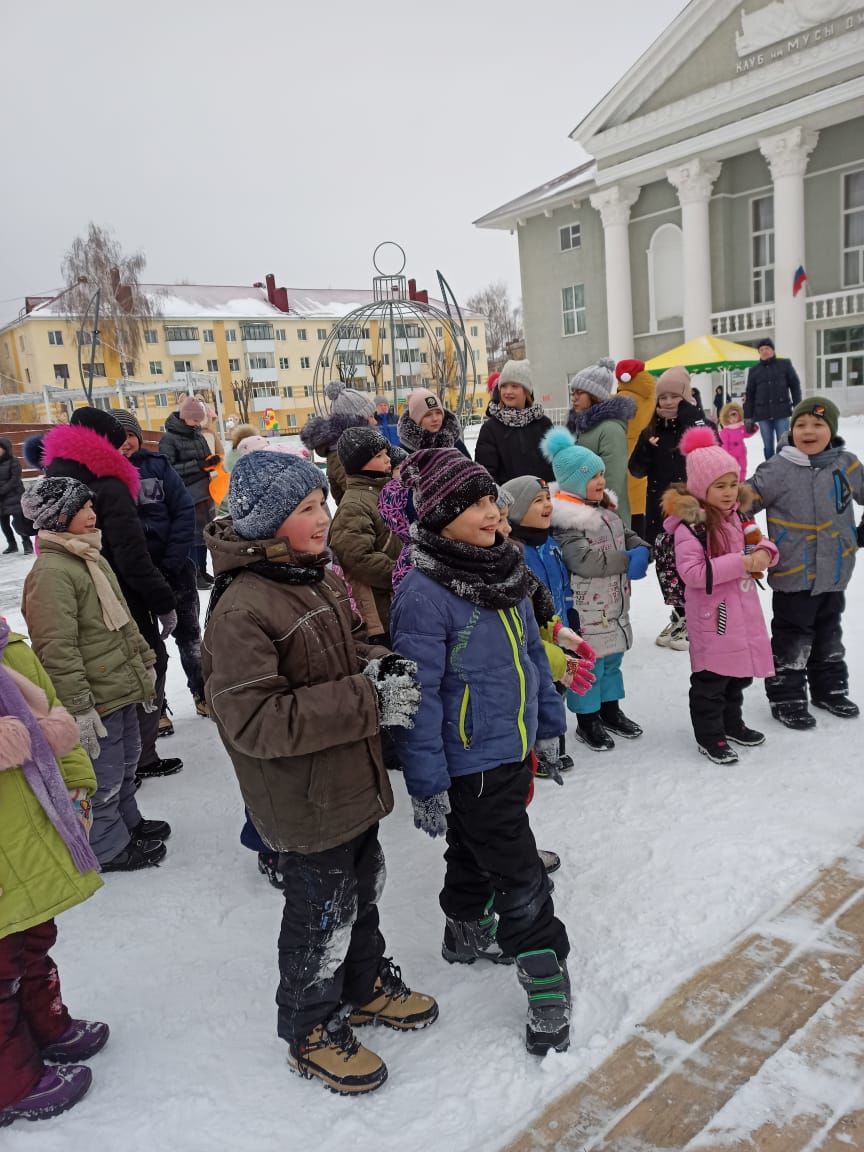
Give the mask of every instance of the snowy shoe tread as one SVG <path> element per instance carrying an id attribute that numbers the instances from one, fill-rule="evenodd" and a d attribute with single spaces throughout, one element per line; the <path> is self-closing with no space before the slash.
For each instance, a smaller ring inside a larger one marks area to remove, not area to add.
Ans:
<path id="1" fill-rule="evenodd" d="M 701 754 L 705 756 L 715 764 L 730 765 L 738 763 L 739 758 L 737 752 L 731 748 L 725 739 L 718 739 L 706 744 L 699 743 L 697 746 Z"/>

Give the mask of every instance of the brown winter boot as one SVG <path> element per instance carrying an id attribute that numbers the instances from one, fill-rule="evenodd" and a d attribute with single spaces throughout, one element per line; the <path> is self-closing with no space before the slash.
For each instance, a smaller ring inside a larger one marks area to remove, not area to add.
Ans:
<path id="1" fill-rule="evenodd" d="M 289 1067 L 298 1074 L 308 1079 L 317 1078 L 332 1092 L 344 1095 L 362 1094 L 374 1091 L 386 1081 L 388 1075 L 386 1066 L 380 1057 L 360 1044 L 354 1036 L 349 1023 L 339 1015 L 313 1029 L 301 1043 L 290 1043 Z"/>
<path id="2" fill-rule="evenodd" d="M 427 1027 L 438 1018 L 438 1003 L 430 996 L 410 990 L 401 979 L 401 969 L 389 958 L 384 958 L 375 985 L 373 999 L 363 1006 L 354 1009 L 350 1017 L 350 1024 L 355 1027 L 370 1023 L 383 1025 L 398 1030 L 417 1030 Z"/>

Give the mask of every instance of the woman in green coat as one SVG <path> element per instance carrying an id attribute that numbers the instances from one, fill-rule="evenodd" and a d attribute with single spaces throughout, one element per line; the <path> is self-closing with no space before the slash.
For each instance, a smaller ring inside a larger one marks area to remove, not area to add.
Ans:
<path id="1" fill-rule="evenodd" d="M 92 764 L 78 741 L 78 726 L 62 706 L 44 669 L 21 636 L 11 632 L 5 620 L 0 620 L 0 907 L 0 1127 L 20 1118 L 37 1119 L 50 1117 L 74 1105 L 91 1084 L 90 1070 L 78 1063 L 101 1049 L 109 1035 L 105 1024 L 72 1019 L 61 998 L 58 972 L 48 952 L 56 940 L 55 916 L 90 897 L 101 885 L 97 861 L 88 845 L 88 800 L 97 787 Z M 61 1067 L 47 1067 L 46 1062 L 59 1062 Z"/>
<path id="2" fill-rule="evenodd" d="M 603 357 L 598 363 L 580 371 L 570 381 L 571 410 L 568 414 L 567 426 L 580 446 L 592 451 L 604 461 L 607 489 L 613 490 L 617 500 L 617 513 L 629 528 L 631 516 L 628 495 L 628 455 L 627 426 L 637 411 L 635 401 L 629 396 L 613 395 L 615 361 Z"/>

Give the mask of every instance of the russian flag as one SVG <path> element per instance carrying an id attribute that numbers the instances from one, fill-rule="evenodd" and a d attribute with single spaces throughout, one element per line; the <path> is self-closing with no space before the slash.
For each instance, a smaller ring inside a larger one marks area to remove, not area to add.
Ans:
<path id="1" fill-rule="evenodd" d="M 797 297 L 807 279 L 807 276 L 803 265 L 799 265 L 794 274 L 793 281 L 793 297 Z"/>

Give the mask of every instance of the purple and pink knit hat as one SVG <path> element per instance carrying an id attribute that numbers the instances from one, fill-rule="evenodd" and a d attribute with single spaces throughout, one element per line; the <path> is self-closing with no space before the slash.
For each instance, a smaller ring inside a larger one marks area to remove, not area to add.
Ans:
<path id="1" fill-rule="evenodd" d="M 402 486 L 414 489 L 414 504 L 419 525 L 433 532 L 438 532 L 473 504 L 487 495 L 497 498 L 497 487 L 487 470 L 469 459 L 456 449 L 421 449 L 412 454 L 403 466 L 401 474 Z"/>

